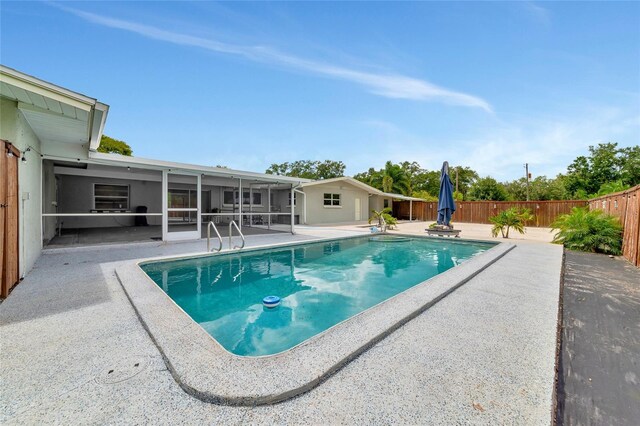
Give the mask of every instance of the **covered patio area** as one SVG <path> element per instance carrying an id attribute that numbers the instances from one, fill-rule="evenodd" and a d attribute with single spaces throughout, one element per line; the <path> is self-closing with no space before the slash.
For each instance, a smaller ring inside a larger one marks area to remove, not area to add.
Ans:
<path id="1" fill-rule="evenodd" d="M 222 168 L 211 168 L 128 157 L 91 153 L 89 160 L 76 162 L 52 158 L 43 158 L 43 198 L 42 231 L 43 246 L 56 247 L 149 241 L 195 240 L 207 237 L 208 233 L 214 238 L 230 236 L 282 233 L 295 233 L 295 225 L 304 222 L 304 207 L 297 203 L 300 179 L 243 172 Z"/>

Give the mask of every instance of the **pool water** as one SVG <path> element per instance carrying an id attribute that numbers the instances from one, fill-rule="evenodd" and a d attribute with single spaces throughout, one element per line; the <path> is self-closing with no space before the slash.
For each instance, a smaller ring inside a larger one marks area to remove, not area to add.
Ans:
<path id="1" fill-rule="evenodd" d="M 284 351 L 335 325 L 492 247 L 492 243 L 463 242 L 413 238 L 396 239 L 392 237 L 361 237 L 260 250 L 142 264 L 142 268 L 155 283 L 229 352 L 244 356 L 270 355 Z M 271 295 L 281 297 L 281 303 L 275 308 L 263 307 L 263 298 Z"/>

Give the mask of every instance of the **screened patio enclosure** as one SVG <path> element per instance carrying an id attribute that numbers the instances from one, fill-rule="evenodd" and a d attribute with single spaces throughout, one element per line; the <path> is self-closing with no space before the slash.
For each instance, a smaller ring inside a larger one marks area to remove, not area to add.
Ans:
<path id="1" fill-rule="evenodd" d="M 225 169 L 220 174 L 207 170 L 200 171 L 155 167 L 148 165 L 107 164 L 98 162 L 74 162 L 45 159 L 43 163 L 43 197 L 42 230 L 43 244 L 51 247 L 121 242 L 193 240 L 206 237 L 208 223 L 213 222 L 221 236 L 228 236 L 232 220 L 245 235 L 265 234 L 282 232 L 293 233 L 295 225 L 301 223 L 303 209 L 298 204 L 299 193 L 295 182 L 275 176 L 233 174 Z"/>

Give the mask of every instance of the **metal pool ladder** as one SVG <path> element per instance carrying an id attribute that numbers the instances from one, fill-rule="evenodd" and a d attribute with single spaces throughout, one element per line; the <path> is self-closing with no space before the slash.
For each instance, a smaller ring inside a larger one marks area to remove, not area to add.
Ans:
<path id="1" fill-rule="evenodd" d="M 223 242 L 220 234 L 214 222 L 210 221 L 208 224 L 207 229 L 207 252 L 211 252 L 210 246 L 211 232 L 211 228 L 213 228 L 217 236 L 219 242 L 219 246 L 216 251 L 221 251 L 223 244 Z"/>
<path id="2" fill-rule="evenodd" d="M 234 249 L 240 249 L 244 248 L 245 244 L 245 238 L 234 219 L 229 224 L 229 248 L 231 248 L 232 246 L 232 227 L 235 227 L 239 234 L 242 240 L 242 245 L 240 246 L 233 246 L 233 250 Z"/>

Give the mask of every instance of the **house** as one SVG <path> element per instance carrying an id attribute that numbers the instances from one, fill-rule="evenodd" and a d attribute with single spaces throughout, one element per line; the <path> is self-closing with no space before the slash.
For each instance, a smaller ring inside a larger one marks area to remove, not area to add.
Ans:
<path id="1" fill-rule="evenodd" d="M 302 212 L 304 223 L 313 225 L 349 223 L 367 221 L 371 215 L 372 210 L 380 211 L 385 208 L 391 208 L 393 200 L 423 201 L 422 199 L 384 192 L 370 186 L 351 177 L 340 177 L 336 178 L 300 183 L 304 194 L 304 207 Z"/>
<path id="2" fill-rule="evenodd" d="M 393 199 L 411 199 L 394 194 L 387 194 L 349 177 L 319 181 L 214 167 L 108 154 L 97 152 L 110 107 L 97 100 L 0 65 L 0 145 L 4 151 L 0 161 L 0 247 L 2 296 L 30 270 L 45 246 L 158 240 L 167 241 L 204 238 L 211 221 L 223 236 L 233 232 L 232 221 L 245 234 L 280 232 L 294 232 L 297 224 L 333 224 L 367 221 L 370 210 L 390 207 Z"/>

